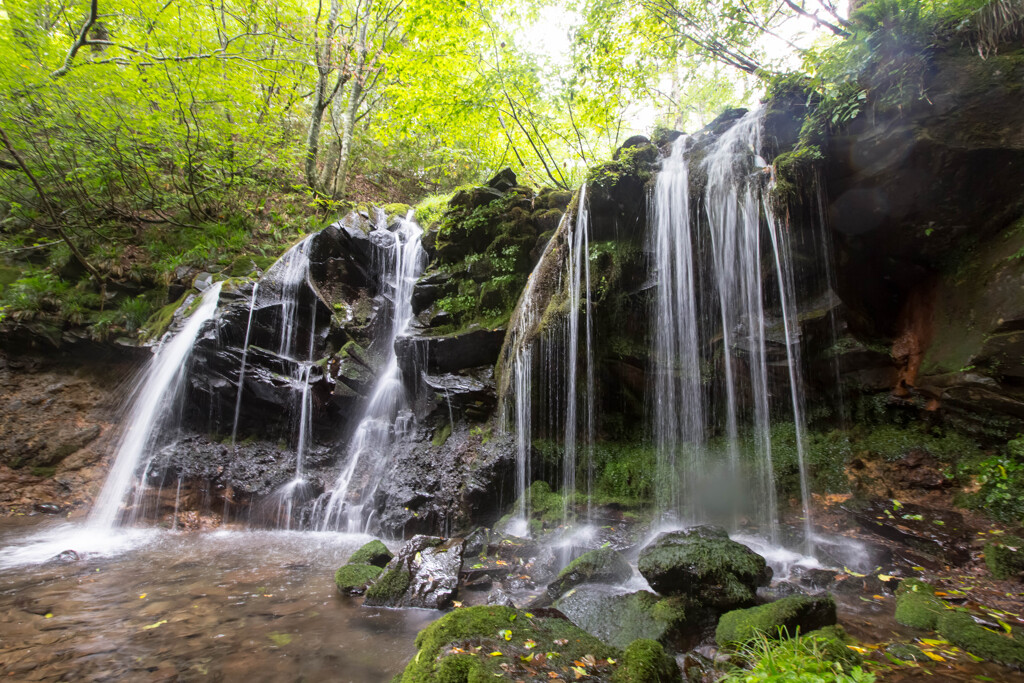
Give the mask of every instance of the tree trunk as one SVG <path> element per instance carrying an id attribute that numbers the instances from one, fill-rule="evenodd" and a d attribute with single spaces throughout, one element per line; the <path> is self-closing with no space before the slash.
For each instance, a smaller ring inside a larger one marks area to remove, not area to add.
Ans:
<path id="1" fill-rule="evenodd" d="M 348 102 L 342 114 L 341 127 L 341 138 L 338 163 L 334 189 L 337 196 L 343 197 L 347 188 L 348 166 L 357 113 L 363 93 L 363 88 L 366 78 L 365 69 L 368 56 L 367 31 L 371 16 L 372 0 L 367 0 L 360 30 L 357 64 L 355 70 L 356 75 L 349 93 Z"/>
<path id="2" fill-rule="evenodd" d="M 307 185 L 316 193 L 317 189 L 316 166 L 319 151 L 319 142 L 322 125 L 323 116 L 334 93 L 326 95 L 329 74 L 333 69 L 331 64 L 333 35 L 340 10 L 339 0 L 331 0 L 331 6 L 325 29 L 322 54 L 318 40 L 314 47 L 314 57 L 317 74 L 306 142 L 306 149 L 304 173 Z M 335 87 L 336 92 L 344 75 L 339 73 L 338 83 Z"/>

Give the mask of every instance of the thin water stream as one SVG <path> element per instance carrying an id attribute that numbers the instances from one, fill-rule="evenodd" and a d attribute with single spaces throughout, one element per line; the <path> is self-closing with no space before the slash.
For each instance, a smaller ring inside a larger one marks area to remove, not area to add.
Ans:
<path id="1" fill-rule="evenodd" d="M 0 568 L 0 621 L 4 622 L 0 658 L 0 678 L 15 681 L 117 680 L 122 681 L 306 681 L 337 681 L 359 683 L 387 681 L 402 670 L 415 651 L 413 643 L 416 633 L 442 614 L 436 611 L 363 608 L 357 599 L 341 597 L 332 582 L 333 571 L 369 537 L 357 535 L 259 531 L 228 531 L 188 534 L 151 530 L 136 534 L 115 553 L 87 555 L 77 562 L 37 564 Z M 10 518 L 0 520 L 0 546 L 12 549 L 27 532 L 44 532 L 38 519 Z M 0 553 L 0 566 L 12 562 L 11 555 Z M 50 530 L 50 537 L 60 537 L 60 528 Z"/>

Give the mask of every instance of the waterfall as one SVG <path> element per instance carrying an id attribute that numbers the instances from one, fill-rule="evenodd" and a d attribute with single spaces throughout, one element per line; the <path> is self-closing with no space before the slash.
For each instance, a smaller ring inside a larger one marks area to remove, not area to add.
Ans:
<path id="1" fill-rule="evenodd" d="M 653 318 L 654 410 L 654 433 L 658 464 L 656 494 L 657 507 L 663 511 L 681 511 L 684 490 L 693 499 L 704 475 L 703 439 L 705 435 L 704 394 L 702 387 L 694 248 L 690 219 L 688 137 L 682 136 L 673 143 L 671 155 L 664 160 L 656 185 L 652 204 L 653 228 L 650 232 L 650 246 L 657 278 Z M 681 486 L 674 485 L 680 471 L 685 476 Z M 695 512 L 690 515 L 699 521 L 699 515 Z"/>
<path id="2" fill-rule="evenodd" d="M 761 112 L 751 110 L 713 143 L 699 167 L 708 179 L 699 211 L 690 205 L 688 169 L 692 139 L 678 138 L 658 177 L 652 205 L 654 223 L 651 238 L 652 263 L 658 278 L 652 324 L 654 371 L 654 437 L 658 455 L 659 488 L 658 503 L 662 513 L 696 523 L 713 518 L 736 529 L 745 519 L 774 543 L 778 540 L 777 506 L 771 436 L 773 396 L 770 368 L 773 351 L 768 342 L 771 315 L 781 319 L 787 369 L 788 403 L 795 426 L 806 532 L 810 540 L 810 501 L 803 458 L 803 395 L 796 302 L 787 229 L 775 218 L 768 201 L 773 179 L 761 156 Z M 706 411 L 711 404 L 701 369 L 717 365 L 722 382 L 719 413 Z M 708 444 L 710 426 L 717 425 L 726 445 L 714 458 Z"/>
<path id="3" fill-rule="evenodd" d="M 319 500 L 314 513 L 322 530 L 365 531 L 370 525 L 370 511 L 366 510 L 389 463 L 389 453 L 394 442 L 405 433 L 412 419 L 395 349 L 395 341 L 406 334 L 413 316 L 412 299 L 413 287 L 425 265 L 425 253 L 421 246 L 422 228 L 413 220 L 411 211 L 393 234 L 379 227 L 375 232 L 379 239 L 378 243 L 390 244 L 386 250 L 388 258 L 384 260 L 383 278 L 391 294 L 392 322 L 383 343 L 385 354 L 383 365 L 362 417 L 347 448 L 348 458 L 332 490 Z"/>
<path id="4" fill-rule="evenodd" d="M 151 456 L 162 424 L 166 416 L 176 404 L 186 373 L 189 359 L 201 328 L 215 314 L 222 284 L 218 282 L 212 285 L 202 294 L 197 309 L 189 316 L 180 330 L 172 336 L 165 337 L 158 349 L 141 374 L 130 394 L 129 411 L 110 471 L 102 489 L 88 517 L 88 524 L 94 528 L 111 529 L 118 521 L 121 506 L 130 490 L 135 473 L 145 456 Z"/>
<path id="5" fill-rule="evenodd" d="M 246 330 L 244 338 L 242 355 L 237 386 L 235 406 L 232 427 L 231 440 L 232 452 L 236 451 L 237 432 L 242 402 L 243 391 L 250 337 L 252 326 L 253 315 L 256 305 L 259 286 L 258 282 L 253 285 L 251 297 Z"/>
<path id="6" fill-rule="evenodd" d="M 587 493 L 589 502 L 593 481 L 594 403 L 594 375 L 592 351 L 592 331 L 589 244 L 589 214 L 586 202 L 586 184 L 579 189 L 576 219 L 571 236 L 567 240 L 566 270 L 568 289 L 568 312 L 566 318 L 567 328 L 566 409 L 564 431 L 563 483 L 563 525 L 568 528 L 573 521 L 572 508 L 574 494 L 577 489 L 577 459 L 579 427 L 578 420 L 578 388 L 580 333 L 580 305 L 582 296 L 585 308 L 583 361 L 585 366 L 585 401 L 583 417 L 583 430 L 587 452 Z"/>

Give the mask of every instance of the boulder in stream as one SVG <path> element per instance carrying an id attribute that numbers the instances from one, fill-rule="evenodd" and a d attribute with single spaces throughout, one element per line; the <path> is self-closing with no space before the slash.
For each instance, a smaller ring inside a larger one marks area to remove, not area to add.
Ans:
<path id="1" fill-rule="evenodd" d="M 407 542 L 387 565 L 383 574 L 366 592 L 365 605 L 395 607 L 413 607 L 443 609 L 449 606 L 457 592 L 459 573 L 461 569 L 464 543 L 462 539 L 448 539 L 419 535 Z"/>
<path id="2" fill-rule="evenodd" d="M 662 533 L 640 553 L 638 569 L 655 591 L 664 595 L 688 596 L 704 607 L 725 611 L 754 604 L 757 587 L 768 585 L 773 575 L 764 558 L 743 545 L 729 539 L 725 529 L 712 526 L 698 526 L 687 530 Z"/>
<path id="3" fill-rule="evenodd" d="M 625 582 L 632 576 L 632 569 L 623 555 L 610 547 L 588 551 L 574 560 L 560 572 L 554 581 L 548 585 L 547 592 L 551 598 L 556 599 L 570 589 L 584 583 L 606 583 L 613 584 Z"/>
<path id="4" fill-rule="evenodd" d="M 584 584 L 569 592 L 555 603 L 555 607 L 575 624 L 605 642 L 618 647 L 625 647 L 637 639 L 648 639 L 667 644 L 677 642 L 701 623 L 697 617 L 702 613 L 684 597 L 663 598 L 646 591 L 623 593 L 611 587 L 597 584 Z"/>
<path id="5" fill-rule="evenodd" d="M 793 636 L 798 632 L 802 634 L 835 624 L 837 620 L 835 602 L 830 595 L 813 597 L 809 596 L 794 596 L 763 605 L 728 612 L 721 617 L 715 633 L 715 639 L 721 646 L 735 646 L 748 642 L 759 634 L 774 639 L 786 634 Z"/>

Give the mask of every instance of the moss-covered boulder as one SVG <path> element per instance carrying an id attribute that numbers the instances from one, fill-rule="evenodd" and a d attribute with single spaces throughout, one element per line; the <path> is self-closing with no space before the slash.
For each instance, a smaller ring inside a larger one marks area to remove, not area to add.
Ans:
<path id="1" fill-rule="evenodd" d="M 903 625 L 924 630 L 935 630 L 938 617 L 939 617 L 945 609 L 941 601 L 929 592 L 916 592 L 908 591 L 898 596 L 895 614 L 896 621 Z"/>
<path id="2" fill-rule="evenodd" d="M 499 606 L 478 606 L 454 610 L 419 633 L 415 642 L 417 653 L 396 681 L 400 683 L 416 683 L 488 681 L 497 678 L 530 680 L 547 679 L 549 671 L 564 679 L 566 671 L 580 662 L 588 675 L 596 679 L 607 679 L 619 665 L 620 651 L 601 642 L 564 619 L 538 616 L 509 607 Z"/>
<path id="3" fill-rule="evenodd" d="M 349 563 L 338 569 L 335 574 L 335 582 L 338 590 L 347 595 L 359 595 L 363 593 L 371 582 L 378 578 L 383 571 L 382 567 L 369 564 L 355 564 Z"/>
<path id="4" fill-rule="evenodd" d="M 732 647 L 746 643 L 760 634 L 770 638 L 777 638 L 781 636 L 794 636 L 797 632 L 804 633 L 836 624 L 836 606 L 832 596 L 825 596 L 794 596 L 751 608 L 731 611 L 722 616 L 716 629 L 715 638 L 719 645 Z"/>
<path id="5" fill-rule="evenodd" d="M 950 642 L 978 657 L 1016 667 L 1024 666 L 1024 644 L 1005 636 L 989 630 L 981 626 L 966 612 L 947 610 L 937 618 L 937 631 Z"/>
<path id="6" fill-rule="evenodd" d="M 641 552 L 638 567 L 653 589 L 664 595 L 680 595 L 692 597 L 701 605 L 721 610 L 727 610 L 754 604 L 757 587 L 767 585 L 773 575 L 764 558 L 743 545 L 729 539 L 725 530 L 717 527 L 699 526 L 687 530 L 663 533 Z"/>
<path id="7" fill-rule="evenodd" d="M 614 646 L 623 647 L 638 639 L 647 639 L 669 644 L 681 639 L 700 625 L 705 612 L 684 597 L 663 598 L 646 591 L 622 594 L 609 587 L 596 584 L 585 584 L 570 591 L 555 603 L 555 607 L 564 614 L 574 623 L 593 635 Z"/>
<path id="8" fill-rule="evenodd" d="M 394 557 L 393 553 L 379 540 L 375 539 L 360 547 L 349 559 L 348 564 L 362 564 L 373 565 L 379 567 L 384 567 Z"/>
<path id="9" fill-rule="evenodd" d="M 680 680 L 680 672 L 675 660 L 667 655 L 661 644 L 655 641 L 646 639 L 633 641 L 625 650 L 620 668 L 614 672 L 612 679 L 613 683 L 669 683 Z"/>
<path id="10" fill-rule="evenodd" d="M 632 576 L 632 569 L 623 555 L 614 549 L 607 547 L 587 552 L 574 560 L 560 572 L 554 581 L 546 588 L 551 598 L 556 599 L 571 588 L 586 583 L 608 583 L 612 584 L 624 582 Z"/>
<path id="11" fill-rule="evenodd" d="M 366 592 L 365 604 L 373 606 L 404 607 L 416 607 L 434 609 L 446 609 L 457 594 L 459 573 L 462 567 L 464 541 L 460 539 L 445 539 L 437 537 L 418 535 L 409 540 L 387 564 L 385 572 Z"/>
<path id="12" fill-rule="evenodd" d="M 1007 536 L 998 540 L 987 543 L 984 549 L 985 561 L 989 570 L 994 577 L 1000 579 L 1018 578 L 1024 571 L 1024 539 L 1013 536 Z"/>

